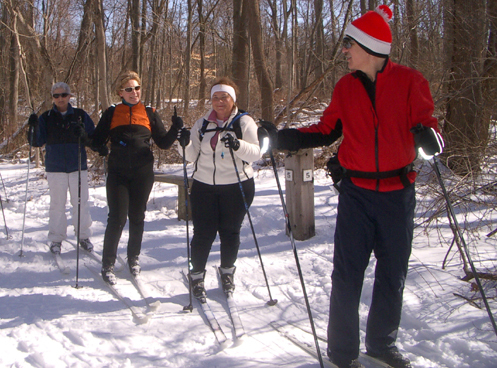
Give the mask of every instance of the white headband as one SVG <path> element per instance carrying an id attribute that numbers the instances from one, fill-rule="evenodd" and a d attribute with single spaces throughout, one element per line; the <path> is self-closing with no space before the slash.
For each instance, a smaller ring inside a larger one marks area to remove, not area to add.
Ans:
<path id="1" fill-rule="evenodd" d="M 211 89 L 211 100 L 215 92 L 225 92 L 229 94 L 232 98 L 235 103 L 236 101 L 236 96 L 235 89 L 232 87 L 228 85 L 222 84 L 216 84 L 218 85 L 214 85 Z"/>

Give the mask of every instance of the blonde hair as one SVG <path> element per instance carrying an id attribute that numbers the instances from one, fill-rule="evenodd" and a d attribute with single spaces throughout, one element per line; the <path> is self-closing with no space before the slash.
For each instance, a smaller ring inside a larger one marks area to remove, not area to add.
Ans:
<path id="1" fill-rule="evenodd" d="M 116 88 L 116 93 L 119 97 L 122 88 L 128 81 L 133 80 L 137 81 L 138 84 L 141 85 L 141 80 L 137 72 L 132 71 L 128 71 L 124 73 L 119 77 L 120 81 Z"/>

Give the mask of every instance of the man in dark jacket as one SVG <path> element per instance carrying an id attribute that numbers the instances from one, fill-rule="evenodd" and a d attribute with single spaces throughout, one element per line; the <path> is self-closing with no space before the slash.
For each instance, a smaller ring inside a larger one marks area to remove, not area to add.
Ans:
<path id="1" fill-rule="evenodd" d="M 284 129 L 274 133 L 274 126 L 265 124 L 278 148 L 293 151 L 300 149 L 328 145 L 343 136 L 335 166 L 334 178 L 341 175 L 340 190 L 334 244 L 334 253 L 328 334 L 328 357 L 339 367 L 363 367 L 358 360 L 360 340 L 359 331 L 359 306 L 364 276 L 372 251 L 376 258 L 375 280 L 372 299 L 367 322 L 365 343 L 368 354 L 381 360 L 393 367 L 411 368 L 409 360 L 400 353 L 395 344 L 401 317 L 403 290 L 407 273 L 413 235 L 415 200 L 414 182 L 417 174 L 411 168 L 417 152 L 434 155 L 441 152 L 443 142 L 438 132 L 437 119 L 433 117 L 434 106 L 428 83 L 419 72 L 392 62 L 388 59 L 392 38 L 388 22 L 392 16 L 391 9 L 383 5 L 354 21 L 346 28 L 342 51 L 352 72 L 340 79 L 335 87 L 331 102 L 318 123 L 299 129 Z"/>
<path id="2" fill-rule="evenodd" d="M 85 149 L 85 143 L 88 135 L 93 133 L 95 127 L 93 121 L 84 110 L 72 107 L 69 102 L 71 95 L 70 87 L 64 81 L 52 85 L 53 108 L 42 114 L 39 118 L 34 114 L 30 115 L 28 141 L 34 147 L 46 146 L 45 165 L 50 194 L 49 227 L 48 239 L 51 243 L 50 250 L 54 253 L 60 253 L 62 241 L 67 238 L 67 221 L 65 210 L 68 188 L 70 195 L 70 200 L 72 207 L 72 216 L 75 233 L 77 233 L 78 217 L 78 188 L 79 176 L 78 149 L 81 155 L 81 210 L 79 223 L 80 227 L 80 245 L 89 252 L 94 248 L 89 238 L 92 233 L 90 227 L 92 223 L 88 205 L 88 190 L 87 157 Z"/>

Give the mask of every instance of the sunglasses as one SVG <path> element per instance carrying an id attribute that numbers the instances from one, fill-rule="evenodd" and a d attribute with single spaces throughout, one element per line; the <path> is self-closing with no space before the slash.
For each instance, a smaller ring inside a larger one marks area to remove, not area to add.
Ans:
<path id="1" fill-rule="evenodd" d="M 139 84 L 138 86 L 122 88 L 121 90 L 123 90 L 128 93 L 130 93 L 134 91 L 132 90 L 139 91 L 140 91 L 141 87 Z"/>
<path id="2" fill-rule="evenodd" d="M 53 98 L 55 99 L 59 99 L 57 98 L 61 97 L 65 98 L 70 94 L 66 93 L 62 93 L 60 94 L 56 93 L 58 94 L 53 94 Z"/>
<path id="3" fill-rule="evenodd" d="M 342 42 L 342 47 L 348 50 L 349 49 L 353 46 L 353 40 L 351 38 L 347 37 L 345 37 Z"/>

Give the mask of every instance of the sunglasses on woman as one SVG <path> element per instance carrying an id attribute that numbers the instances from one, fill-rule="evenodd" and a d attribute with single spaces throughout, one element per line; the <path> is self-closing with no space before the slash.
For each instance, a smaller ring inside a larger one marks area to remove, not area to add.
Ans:
<path id="1" fill-rule="evenodd" d="M 134 90 L 136 91 L 140 91 L 141 86 L 139 84 L 138 86 L 122 88 L 121 90 L 126 91 L 124 92 L 130 93 Z"/>
<path id="2" fill-rule="evenodd" d="M 62 97 L 64 98 L 68 96 L 70 94 L 66 93 L 60 93 L 62 94 L 55 93 L 57 94 L 53 94 L 53 98 L 56 99 L 60 98 L 58 97 Z"/>

